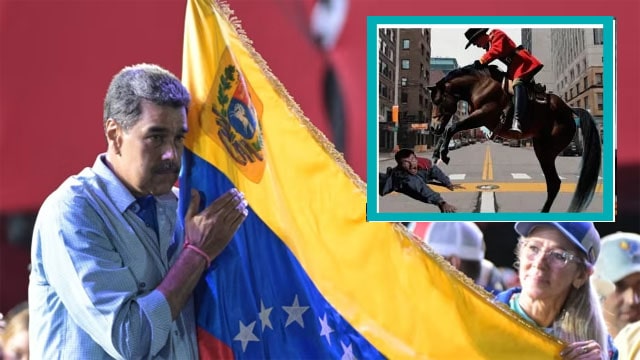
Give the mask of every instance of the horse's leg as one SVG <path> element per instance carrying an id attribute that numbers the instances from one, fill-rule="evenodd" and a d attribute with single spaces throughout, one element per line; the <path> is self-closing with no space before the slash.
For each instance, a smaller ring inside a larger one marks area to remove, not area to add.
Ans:
<path id="1" fill-rule="evenodd" d="M 443 136 L 440 136 L 434 146 L 434 150 L 432 156 L 432 157 L 435 163 L 439 158 L 440 160 L 440 154 L 441 148 L 443 141 Z"/>
<path id="2" fill-rule="evenodd" d="M 555 166 L 555 161 L 557 154 L 551 142 L 546 139 L 542 139 L 534 137 L 533 139 L 533 143 L 535 154 L 541 166 L 545 178 L 547 189 L 547 198 L 541 211 L 546 213 L 549 212 L 552 205 L 560 189 L 561 182 Z"/>
<path id="3" fill-rule="evenodd" d="M 440 149 L 441 160 L 448 165 L 450 160 L 448 156 L 449 148 L 448 150 L 448 145 L 454 135 L 458 132 L 458 123 L 453 124 L 448 128 L 445 131 Z"/>

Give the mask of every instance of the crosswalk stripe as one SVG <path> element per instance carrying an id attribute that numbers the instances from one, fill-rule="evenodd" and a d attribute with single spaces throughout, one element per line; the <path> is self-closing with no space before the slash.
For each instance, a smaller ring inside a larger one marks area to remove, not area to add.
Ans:
<path id="1" fill-rule="evenodd" d="M 449 179 L 452 180 L 464 180 L 466 176 L 466 174 L 464 173 L 462 174 L 453 174 L 449 175 Z"/>
<path id="2" fill-rule="evenodd" d="M 530 179 L 532 178 L 528 175 L 524 173 L 511 173 L 512 177 L 515 179 Z"/>

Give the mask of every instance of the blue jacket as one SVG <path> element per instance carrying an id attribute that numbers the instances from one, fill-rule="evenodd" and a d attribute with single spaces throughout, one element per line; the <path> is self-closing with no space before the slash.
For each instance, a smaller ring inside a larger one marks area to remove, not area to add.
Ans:
<path id="1" fill-rule="evenodd" d="M 495 302 L 502 303 L 509 305 L 509 302 L 513 295 L 521 292 L 523 290 L 519 287 L 515 287 L 506 290 L 496 295 Z M 609 349 L 609 360 L 618 360 L 618 351 L 613 342 L 612 338 L 609 334 L 607 338 Z"/>

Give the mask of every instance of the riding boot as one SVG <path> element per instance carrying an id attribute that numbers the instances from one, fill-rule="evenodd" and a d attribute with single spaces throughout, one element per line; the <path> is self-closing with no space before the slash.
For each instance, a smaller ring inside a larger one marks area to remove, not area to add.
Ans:
<path id="1" fill-rule="evenodd" d="M 514 99 L 515 105 L 514 114 L 512 122 L 512 127 L 510 130 L 521 134 L 522 132 L 520 128 L 520 122 L 525 118 L 526 114 L 527 98 L 526 89 L 524 84 L 520 84 L 515 86 L 514 87 Z"/>

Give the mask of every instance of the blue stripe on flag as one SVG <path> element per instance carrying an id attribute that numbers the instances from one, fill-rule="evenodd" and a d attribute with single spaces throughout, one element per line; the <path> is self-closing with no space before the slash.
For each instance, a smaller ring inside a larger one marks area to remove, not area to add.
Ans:
<path id="1" fill-rule="evenodd" d="M 286 246 L 250 208 L 249 216 L 231 242 L 223 252 L 214 262 L 196 289 L 195 296 L 198 325 L 231 347 L 237 358 L 351 358 L 372 359 L 384 357 L 363 337 L 325 300 L 287 246 Z M 187 198 L 191 187 L 198 188 L 208 204 L 233 186 L 224 174 L 202 159 L 185 149 L 181 182 L 181 198 Z M 187 204 L 181 204 L 182 215 L 186 210 Z"/>

